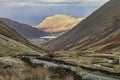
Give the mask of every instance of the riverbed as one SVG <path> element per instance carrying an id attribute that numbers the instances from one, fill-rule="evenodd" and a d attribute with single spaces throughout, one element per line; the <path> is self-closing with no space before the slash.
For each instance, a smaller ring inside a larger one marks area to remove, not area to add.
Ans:
<path id="1" fill-rule="evenodd" d="M 46 61 L 36 59 L 33 59 L 30 61 L 34 64 L 43 64 L 43 68 L 49 69 L 51 67 L 56 67 L 54 68 L 61 67 L 64 69 L 68 68 L 72 70 L 70 71 L 75 71 L 76 69 L 70 66 L 61 64 L 58 64 Z M 88 78 L 87 80 L 91 79 L 89 80 L 95 80 L 93 79 L 98 80 L 120 80 L 120 79 L 111 78 L 107 77 L 94 74 L 93 74 L 86 72 L 81 72 L 77 71 L 75 72 L 79 72 L 78 73 L 82 78 L 84 80 L 85 77 L 85 79 Z M 69 75 L 69 77 L 72 77 L 70 78 L 74 80 L 74 76 L 73 76 L 69 74 L 67 76 Z M 95 65 L 96 65 L 96 64 L 95 63 Z M 97 64 L 97 66 L 98 66 L 98 65 Z M 100 66 L 100 65 L 99 64 L 99 66 Z M 105 66 L 105 68 L 106 68 L 106 67 Z M 56 73 L 57 73 L 57 72 L 56 71 Z M 61 79 L 60 78 L 60 80 L 61 80 Z"/>

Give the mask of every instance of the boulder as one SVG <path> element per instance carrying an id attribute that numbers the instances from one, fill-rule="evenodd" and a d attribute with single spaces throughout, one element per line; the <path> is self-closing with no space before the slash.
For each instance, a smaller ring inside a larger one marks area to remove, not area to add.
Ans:
<path id="1" fill-rule="evenodd" d="M 3 63 L 3 68 L 8 68 L 15 67 L 15 63 L 11 61 L 6 61 L 4 62 Z"/>

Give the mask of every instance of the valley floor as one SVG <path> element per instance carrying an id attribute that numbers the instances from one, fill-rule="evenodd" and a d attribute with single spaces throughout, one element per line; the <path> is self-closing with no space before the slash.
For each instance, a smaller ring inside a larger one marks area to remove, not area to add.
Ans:
<path id="1" fill-rule="evenodd" d="M 74 52 L 69 51 L 71 52 L 65 51 L 61 52 L 56 53 L 57 57 L 58 56 L 57 58 L 65 61 L 68 62 L 75 64 L 79 66 L 80 66 L 80 70 L 82 71 L 86 71 L 91 73 L 110 77 L 115 77 L 120 78 L 119 75 L 120 77 L 120 55 L 118 54 L 101 53 L 86 52 L 84 51 L 72 51 Z"/>
<path id="2" fill-rule="evenodd" d="M 101 54 L 101 55 L 97 53 L 96 54 L 92 54 L 87 52 L 73 52 L 77 54 L 70 53 L 65 51 L 66 52 L 60 52 L 56 53 L 51 57 L 50 55 L 40 56 L 18 55 L 20 56 L 1 56 L 0 59 L 0 80 L 100 80 L 120 80 L 120 62 L 119 62 L 120 57 L 114 54 Z M 109 78 L 109 77 L 113 77 L 114 78 Z M 68 53 L 70 54 L 65 54 Z M 86 53 L 88 54 L 83 54 Z M 107 77 L 102 77 L 105 76 Z M 119 79 L 114 79 L 117 78 Z M 99 76 L 100 75 L 102 76 Z"/>

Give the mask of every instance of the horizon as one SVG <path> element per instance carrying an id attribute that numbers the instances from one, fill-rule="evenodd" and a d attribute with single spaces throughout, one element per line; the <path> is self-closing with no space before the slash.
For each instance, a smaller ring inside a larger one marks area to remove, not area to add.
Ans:
<path id="1" fill-rule="evenodd" d="M 56 0 L 45 0 L 47 1 L 39 0 L 30 1 L 32 0 L 27 1 L 29 0 L 23 0 L 25 1 L 21 0 L 22 1 L 16 0 L 1 0 L 0 3 L 0 10 L 2 10 L 2 12 L 0 14 L 0 18 L 9 18 L 9 19 L 17 21 L 25 24 L 32 25 L 32 26 L 37 25 L 41 22 L 47 17 L 52 16 L 57 14 L 61 14 L 74 16 L 80 18 L 86 18 L 88 16 L 103 5 L 103 4 L 107 2 L 109 0 L 81 0 L 83 1 L 79 0 L 60 0 L 62 1 Z"/>

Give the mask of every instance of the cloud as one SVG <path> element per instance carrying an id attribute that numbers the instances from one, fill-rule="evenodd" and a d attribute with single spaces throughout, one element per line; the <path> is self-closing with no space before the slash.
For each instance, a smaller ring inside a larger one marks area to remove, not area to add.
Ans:
<path id="1" fill-rule="evenodd" d="M 57 6 L 65 5 L 69 6 L 74 5 L 78 6 L 76 5 L 80 6 L 93 5 L 99 5 L 103 4 L 108 1 L 110 0 L 0 0 L 0 5 L 3 6 L 41 6 L 46 5 L 51 6 L 55 5 L 55 6 L 59 5 Z"/>
<path id="2" fill-rule="evenodd" d="M 46 18 L 46 17 L 51 16 L 57 14 L 65 14 L 72 15 L 78 17 L 86 17 L 91 14 L 91 13 L 97 9 L 103 4 L 109 0 L 0 0 L 0 8 L 1 12 L 0 13 L 0 17 L 10 18 L 11 19 L 22 22 L 33 25 L 36 25 L 37 24 Z"/>
<path id="3" fill-rule="evenodd" d="M 0 13 L 0 17 L 9 18 L 13 20 L 18 21 L 24 23 L 26 23 L 32 25 L 36 25 L 38 24 L 46 18 L 46 17 L 55 15 L 56 14 L 63 14 L 70 15 L 78 17 L 86 17 L 92 13 L 94 11 L 100 7 L 98 6 L 24 6 L 18 7 L 20 6 L 13 7 L 15 6 L 8 6 L 10 7 L 6 6 L 1 6 L 3 7 L 0 7 L 1 12 Z"/>

